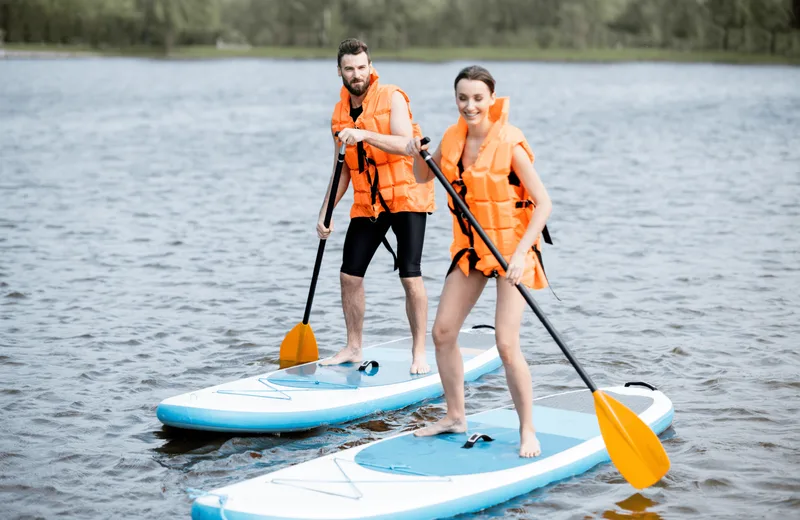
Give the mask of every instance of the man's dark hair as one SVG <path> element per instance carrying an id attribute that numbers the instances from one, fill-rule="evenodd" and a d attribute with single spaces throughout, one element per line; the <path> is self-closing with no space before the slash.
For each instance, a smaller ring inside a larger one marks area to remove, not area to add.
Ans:
<path id="1" fill-rule="evenodd" d="M 338 50 L 337 63 L 340 68 L 341 66 L 341 60 L 344 55 L 357 55 L 363 52 L 367 54 L 368 61 L 371 61 L 367 44 L 355 38 L 350 38 L 342 41 L 339 46 Z"/>

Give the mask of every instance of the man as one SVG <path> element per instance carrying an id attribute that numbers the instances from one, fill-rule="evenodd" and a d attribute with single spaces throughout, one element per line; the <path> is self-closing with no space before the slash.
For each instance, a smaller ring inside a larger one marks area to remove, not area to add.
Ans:
<path id="1" fill-rule="evenodd" d="M 390 226 L 397 238 L 397 255 L 395 261 L 406 296 L 406 310 L 413 339 L 411 374 L 423 374 L 430 371 L 425 354 L 427 314 L 427 298 L 421 275 L 421 260 L 427 214 L 434 210 L 433 183 L 417 184 L 413 172 L 413 158 L 406 155 L 406 146 L 411 136 L 421 136 L 418 125 L 413 124 L 408 97 L 397 86 L 380 84 L 365 43 L 355 39 L 347 39 L 340 44 L 338 52 L 338 74 L 342 79 L 341 99 L 334 108 L 331 124 L 332 135 L 338 132 L 338 139 L 348 145 L 334 204 L 338 203 L 352 179 L 355 199 L 350 214 L 351 219 L 345 239 L 340 277 L 342 302 L 347 330 L 347 345 L 333 357 L 325 360 L 320 364 L 336 364 L 362 361 L 362 338 L 365 303 L 363 281 L 368 265 L 382 242 L 391 251 L 385 236 Z M 316 229 L 320 238 L 327 239 L 334 226 L 324 227 L 324 217 L 329 195 L 325 195 Z M 338 142 L 334 136 L 334 155 L 338 154 Z"/>

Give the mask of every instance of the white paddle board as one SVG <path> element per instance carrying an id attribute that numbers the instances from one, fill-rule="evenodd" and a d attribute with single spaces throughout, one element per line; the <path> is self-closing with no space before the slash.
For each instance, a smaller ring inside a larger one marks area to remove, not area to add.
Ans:
<path id="1" fill-rule="evenodd" d="M 437 369 L 433 344 L 429 333 L 426 347 L 430 373 L 421 375 L 410 375 L 412 339 L 408 337 L 365 348 L 363 352 L 365 367 L 355 363 L 332 366 L 326 366 L 313 362 L 187 393 L 166 399 L 157 407 L 157 417 L 164 424 L 178 428 L 226 432 L 259 433 L 296 431 L 349 421 L 380 411 L 398 409 L 442 394 L 443 390 Z M 459 344 L 464 362 L 465 380 L 473 380 L 497 368 L 502 364 L 495 346 L 494 330 L 490 327 L 480 326 L 460 331 Z"/>
<path id="2" fill-rule="evenodd" d="M 533 416 L 543 454 L 534 458 L 519 458 L 519 419 L 513 408 L 496 409 L 468 416 L 468 433 L 419 438 L 409 432 L 338 452 L 239 483 L 215 489 L 196 499 L 191 510 L 195 520 L 356 519 L 424 519 L 441 518 L 481 510 L 559 480 L 580 474 L 599 464 L 610 460 L 599 429 L 591 393 L 586 389 L 541 398 L 534 401 Z M 641 386 L 627 386 L 603 389 L 627 406 L 657 433 L 663 432 L 673 421 L 673 405 L 662 392 Z M 470 448 L 463 447 L 474 434 L 487 434 L 493 441 L 479 440 Z"/>

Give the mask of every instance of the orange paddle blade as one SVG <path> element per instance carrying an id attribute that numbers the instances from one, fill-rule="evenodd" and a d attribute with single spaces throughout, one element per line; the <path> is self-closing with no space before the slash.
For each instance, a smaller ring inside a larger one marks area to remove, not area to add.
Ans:
<path id="1" fill-rule="evenodd" d="M 281 344 L 279 358 L 280 368 L 285 368 L 300 364 L 318 360 L 319 358 L 317 342 L 310 325 L 301 322 L 296 325 L 285 337 Z"/>
<path id="2" fill-rule="evenodd" d="M 648 425 L 637 415 L 623 404 L 597 389 L 593 394 L 596 413 L 603 438 L 611 459 L 622 476 L 635 488 L 644 489 L 656 483 L 666 474 L 670 467 L 670 461 L 658 437 Z"/>

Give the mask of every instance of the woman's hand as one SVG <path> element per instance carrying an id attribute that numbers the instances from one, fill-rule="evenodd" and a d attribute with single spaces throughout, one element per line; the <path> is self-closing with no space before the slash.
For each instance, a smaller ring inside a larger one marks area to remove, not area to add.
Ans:
<path id="1" fill-rule="evenodd" d="M 520 283 L 525 269 L 525 265 L 526 255 L 517 251 L 511 256 L 506 273 L 506 278 L 508 282 L 515 286 Z"/>

